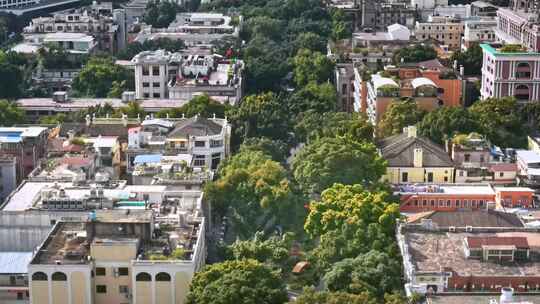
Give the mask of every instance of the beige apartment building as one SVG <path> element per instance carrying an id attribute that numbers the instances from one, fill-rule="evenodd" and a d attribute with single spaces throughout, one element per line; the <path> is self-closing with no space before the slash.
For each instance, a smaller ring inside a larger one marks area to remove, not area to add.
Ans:
<path id="1" fill-rule="evenodd" d="M 205 258 L 204 231 L 204 218 L 184 211 L 156 215 L 154 210 L 105 210 L 90 213 L 87 222 L 58 222 L 35 254 L 28 267 L 31 304 L 184 304 L 192 277 L 204 264 Z"/>
<path id="2" fill-rule="evenodd" d="M 414 33 L 416 40 L 420 41 L 433 40 L 437 41 L 444 45 L 448 46 L 449 49 L 459 49 L 461 46 L 461 41 L 464 31 L 464 23 L 459 20 L 450 17 L 436 16 L 430 16 L 427 22 L 416 22 Z"/>

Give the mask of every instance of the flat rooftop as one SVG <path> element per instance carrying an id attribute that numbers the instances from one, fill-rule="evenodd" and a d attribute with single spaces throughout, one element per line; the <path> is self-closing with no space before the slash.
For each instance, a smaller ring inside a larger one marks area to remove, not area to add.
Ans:
<path id="1" fill-rule="evenodd" d="M 540 276 L 540 261 L 514 262 L 497 263 L 472 259 L 466 259 L 464 251 L 464 241 L 466 237 L 491 237 L 495 236 L 506 237 L 526 237 L 532 251 L 538 251 L 540 243 L 540 233 L 528 232 L 473 233 L 423 232 L 405 232 L 405 238 L 406 242 L 409 246 L 409 252 L 411 256 L 411 260 L 417 272 L 439 272 L 443 269 L 451 269 L 456 272 L 459 276 Z"/>
<path id="2" fill-rule="evenodd" d="M 461 184 L 456 184 L 454 185 L 449 184 L 445 185 L 402 185 L 395 191 L 399 194 L 417 194 L 448 195 L 494 195 L 495 193 L 493 189 L 490 185 L 486 184 L 477 184 L 473 185 Z"/>
<path id="3" fill-rule="evenodd" d="M 50 98 L 23 98 L 17 100 L 17 104 L 23 109 L 32 111 L 39 110 L 49 110 L 55 112 L 75 112 L 80 111 L 89 107 L 103 106 L 107 104 L 111 105 L 114 109 L 120 108 L 126 105 L 121 99 L 111 98 L 71 98 L 66 102 L 57 102 Z M 143 109 L 148 112 L 156 112 L 160 110 L 177 107 L 181 107 L 189 102 L 188 100 L 176 99 L 144 99 L 138 101 Z"/>
<path id="4" fill-rule="evenodd" d="M 494 304 L 492 303 L 499 304 L 500 295 L 496 294 L 487 295 L 438 295 L 430 296 L 429 298 L 431 302 L 428 302 L 428 304 Z M 513 298 L 513 302 L 506 304 L 536 304 L 540 303 L 540 295 L 526 295 L 514 294 Z M 493 303 L 492 300 L 498 301 Z"/>

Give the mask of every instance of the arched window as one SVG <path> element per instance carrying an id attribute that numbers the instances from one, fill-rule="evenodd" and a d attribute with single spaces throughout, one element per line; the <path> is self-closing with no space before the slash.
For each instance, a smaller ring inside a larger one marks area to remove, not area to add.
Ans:
<path id="1" fill-rule="evenodd" d="M 529 87 L 526 85 L 518 85 L 515 87 L 514 96 L 515 96 L 517 100 L 529 100 Z"/>
<path id="2" fill-rule="evenodd" d="M 46 274 L 43 272 L 36 272 L 32 274 L 32 280 L 35 281 L 47 281 L 48 279 L 47 274 Z"/>
<path id="3" fill-rule="evenodd" d="M 62 272 L 56 272 L 51 275 L 52 281 L 67 281 L 67 275 Z"/>
<path id="4" fill-rule="evenodd" d="M 136 281 L 152 281 L 151 275 L 145 272 L 142 272 L 136 275 Z"/>
<path id="5" fill-rule="evenodd" d="M 517 64 L 516 69 L 516 78 L 530 78 L 531 76 L 531 69 L 529 63 L 525 62 L 521 62 Z"/>
<path id="6" fill-rule="evenodd" d="M 171 276 L 167 273 L 161 272 L 156 275 L 156 281 L 171 281 Z"/>

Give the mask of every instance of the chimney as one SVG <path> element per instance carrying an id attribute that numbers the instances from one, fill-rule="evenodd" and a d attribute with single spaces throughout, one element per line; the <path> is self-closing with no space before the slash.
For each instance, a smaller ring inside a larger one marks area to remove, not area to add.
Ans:
<path id="1" fill-rule="evenodd" d="M 405 128 L 404 129 L 405 133 L 406 131 L 407 137 L 417 137 L 417 130 L 416 126 L 409 126 Z"/>
<path id="2" fill-rule="evenodd" d="M 413 163 L 414 167 L 419 168 L 423 167 L 423 149 L 420 147 L 416 147 L 414 148 L 413 157 Z"/>

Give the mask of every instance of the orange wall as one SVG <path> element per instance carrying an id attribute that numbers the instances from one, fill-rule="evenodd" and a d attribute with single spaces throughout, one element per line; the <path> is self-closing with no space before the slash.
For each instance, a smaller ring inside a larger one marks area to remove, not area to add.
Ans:
<path id="1" fill-rule="evenodd" d="M 444 90 L 442 97 L 441 97 L 443 101 L 445 106 L 461 106 L 461 102 L 462 84 L 461 80 L 457 79 L 439 79 L 439 71 L 430 70 L 426 70 L 421 72 L 423 77 L 425 77 L 431 80 L 438 86 Z"/>
<path id="2" fill-rule="evenodd" d="M 497 199 L 497 206 L 512 207 L 519 207 L 517 206 L 526 207 L 532 207 L 533 192 L 529 191 L 504 191 L 498 190 L 496 195 Z M 503 205 L 502 199 L 508 200 L 509 198 L 512 202 L 506 202 L 505 201 Z"/>
<path id="3" fill-rule="evenodd" d="M 486 208 L 486 202 L 493 202 L 495 198 L 494 195 L 470 195 L 463 194 L 447 195 L 441 194 L 437 195 L 433 194 L 422 194 L 420 193 L 416 195 L 405 195 L 401 197 L 400 211 L 405 212 L 432 211 L 452 211 L 465 208 L 468 209 L 477 209 Z M 478 202 L 483 199 L 483 203 L 481 206 Z M 459 206 L 456 206 L 456 200 L 459 200 Z M 426 199 L 426 207 L 422 202 Z M 448 200 L 450 201 L 450 206 L 446 205 Z M 434 206 L 430 203 L 434 199 Z M 469 204 L 464 205 L 466 199 Z M 438 201 L 443 200 L 442 204 Z M 417 200 L 418 205 L 414 204 Z M 473 205 L 473 200 L 475 201 Z"/>

